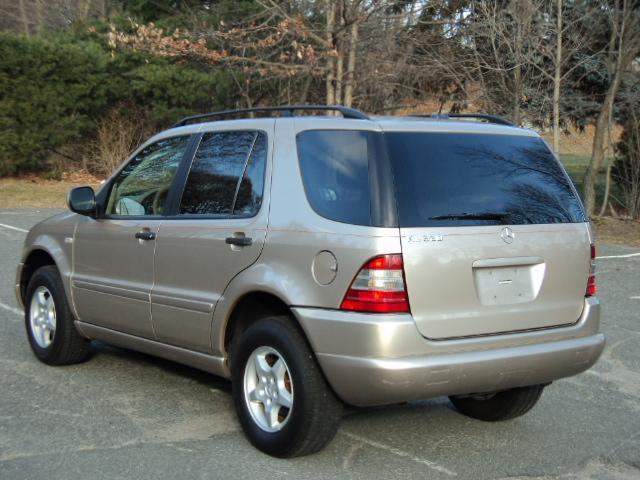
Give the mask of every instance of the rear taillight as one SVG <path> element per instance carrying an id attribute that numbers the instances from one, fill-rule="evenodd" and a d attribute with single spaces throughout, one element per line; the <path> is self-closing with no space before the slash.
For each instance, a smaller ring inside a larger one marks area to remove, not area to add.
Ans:
<path id="1" fill-rule="evenodd" d="M 402 254 L 390 254 L 376 257 L 367 262 L 359 271 L 346 294 L 340 308 L 344 310 L 349 310 L 362 312 L 393 313 L 410 312 L 409 302 L 404 278 Z"/>
<path id="2" fill-rule="evenodd" d="M 590 249 L 590 257 L 591 255 L 590 264 L 590 269 L 589 274 L 585 296 L 590 297 L 596 295 L 597 291 L 596 274 L 596 246 L 593 244 L 591 244 Z"/>

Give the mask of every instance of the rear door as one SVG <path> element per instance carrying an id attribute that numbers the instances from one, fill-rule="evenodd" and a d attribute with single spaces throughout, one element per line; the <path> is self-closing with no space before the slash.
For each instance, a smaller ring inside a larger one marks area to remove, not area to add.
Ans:
<path id="1" fill-rule="evenodd" d="M 256 261 L 263 248 L 268 219 L 267 161 L 275 119 L 262 119 L 243 123 L 243 129 L 230 129 L 220 125 L 217 130 L 203 134 L 190 167 L 184 174 L 184 190 L 174 213 L 160 224 L 155 259 L 155 280 L 151 295 L 153 324 L 159 341 L 205 352 L 211 351 L 211 326 L 213 310 L 218 300 L 233 277 Z"/>
<path id="2" fill-rule="evenodd" d="M 573 323 L 578 319 L 582 311 L 590 261 L 590 241 L 582 207 L 566 174 L 542 140 L 535 136 L 409 132 L 387 132 L 386 137 L 394 173 L 403 256 L 411 310 L 420 332 L 428 338 L 439 339 L 491 334 L 548 327 Z"/>

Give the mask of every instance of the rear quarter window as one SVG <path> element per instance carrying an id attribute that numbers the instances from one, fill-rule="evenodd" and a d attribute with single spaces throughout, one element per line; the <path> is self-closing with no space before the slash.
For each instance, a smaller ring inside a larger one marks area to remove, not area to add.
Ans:
<path id="1" fill-rule="evenodd" d="M 180 205 L 180 214 L 189 214 L 251 217 L 259 211 L 262 201 L 267 150 L 267 138 L 264 133 L 256 131 L 207 132 L 202 138 L 192 163 L 186 182 Z"/>
<path id="2" fill-rule="evenodd" d="M 540 224 L 585 222 L 585 215 L 569 179 L 562 167 L 542 140 L 537 137 L 504 135 L 408 132 L 385 132 L 395 183 L 399 222 L 401 227 L 446 226 L 465 226 L 499 224 Z"/>
<path id="3" fill-rule="evenodd" d="M 308 201 L 316 213 L 331 220 L 358 225 L 371 225 L 371 203 L 369 181 L 369 159 L 375 147 L 373 132 L 363 131 L 329 130 L 323 131 L 303 131 L 297 135 L 297 147 L 302 177 Z"/>

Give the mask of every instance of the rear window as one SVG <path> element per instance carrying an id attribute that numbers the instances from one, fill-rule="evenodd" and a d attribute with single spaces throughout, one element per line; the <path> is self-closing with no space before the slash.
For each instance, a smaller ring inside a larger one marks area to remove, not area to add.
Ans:
<path id="1" fill-rule="evenodd" d="M 319 131 L 304 131 L 297 136 L 297 147 L 303 181 L 308 201 L 313 209 L 321 216 L 339 222 L 360 225 L 371 225 L 371 207 L 369 183 L 369 157 L 373 155 L 374 145 L 373 132 L 361 131 Z"/>
<path id="2" fill-rule="evenodd" d="M 581 205 L 566 174 L 544 142 L 536 137 L 476 134 L 392 132 L 385 134 L 395 181 L 399 221 L 401 227 L 490 225 L 495 224 L 541 224 L 582 222 L 586 219 Z"/>

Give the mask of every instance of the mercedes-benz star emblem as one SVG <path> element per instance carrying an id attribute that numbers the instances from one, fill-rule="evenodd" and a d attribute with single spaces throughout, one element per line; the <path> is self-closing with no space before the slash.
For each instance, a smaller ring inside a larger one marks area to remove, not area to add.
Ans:
<path id="1" fill-rule="evenodd" d="M 511 228 L 507 227 L 506 227 L 502 229 L 500 236 L 505 243 L 509 244 L 513 243 L 515 236 L 515 234 Z"/>

